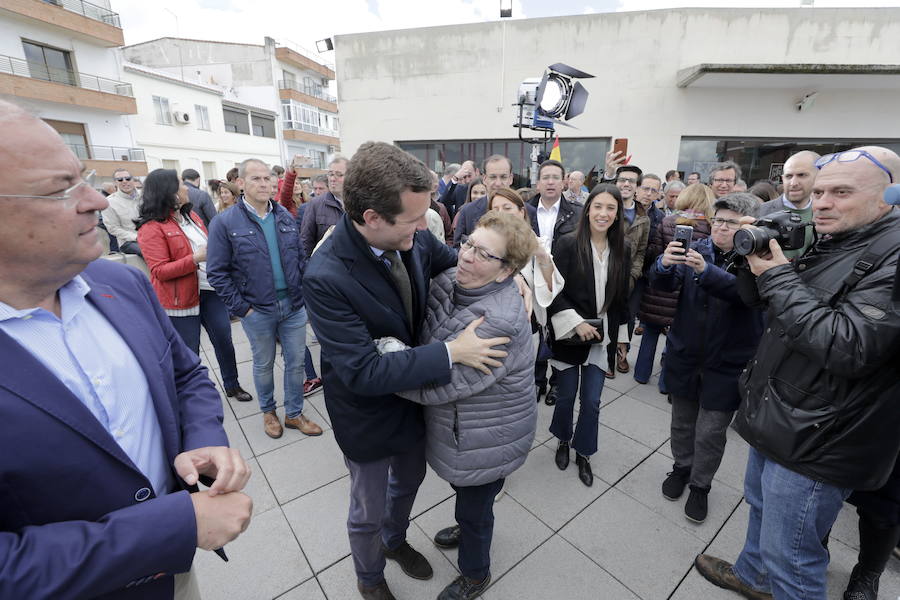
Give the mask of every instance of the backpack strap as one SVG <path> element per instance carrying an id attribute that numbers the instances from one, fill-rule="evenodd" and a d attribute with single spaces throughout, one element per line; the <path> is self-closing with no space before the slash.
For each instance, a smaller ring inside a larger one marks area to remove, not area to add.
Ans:
<path id="1" fill-rule="evenodd" d="M 871 241 L 856 261 L 852 270 L 844 280 L 840 289 L 832 298 L 829 304 L 834 307 L 838 300 L 842 298 L 854 288 L 864 276 L 877 269 L 882 263 L 891 258 L 900 244 L 900 229 L 889 229 Z"/>

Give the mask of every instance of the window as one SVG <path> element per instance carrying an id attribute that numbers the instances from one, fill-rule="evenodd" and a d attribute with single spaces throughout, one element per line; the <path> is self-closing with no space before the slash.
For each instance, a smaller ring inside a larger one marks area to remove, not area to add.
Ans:
<path id="1" fill-rule="evenodd" d="M 162 159 L 162 168 L 164 169 L 175 170 L 178 174 L 180 180 L 181 174 L 180 165 L 178 160 L 170 160 Z"/>
<path id="2" fill-rule="evenodd" d="M 223 106 L 223 113 L 226 131 L 235 133 L 250 134 L 250 131 L 247 111 Z"/>
<path id="3" fill-rule="evenodd" d="M 203 161 L 202 164 L 203 175 L 204 181 L 208 181 L 212 179 L 217 179 L 216 163 L 212 161 Z"/>
<path id="4" fill-rule="evenodd" d="M 255 114 L 251 114 L 251 118 L 253 129 L 253 135 L 262 137 L 275 138 L 275 121 L 273 117 Z"/>
<path id="5" fill-rule="evenodd" d="M 296 78 L 294 74 L 284 69 L 282 73 L 283 80 L 287 87 L 292 88 L 297 88 L 297 83 Z"/>
<path id="6" fill-rule="evenodd" d="M 200 105 L 195 105 L 195 110 L 197 121 L 197 129 L 210 131 L 210 123 L 208 110 L 206 106 Z"/>
<path id="7" fill-rule="evenodd" d="M 168 98 L 153 96 L 153 102 L 156 121 L 157 124 L 172 125 L 172 113 L 170 107 Z"/>
<path id="8" fill-rule="evenodd" d="M 73 86 L 77 86 L 77 79 L 72 64 L 70 52 L 37 44 L 32 42 L 22 41 L 30 76 L 34 78 Z"/>
<path id="9" fill-rule="evenodd" d="M 43 120 L 58 132 L 60 136 L 78 158 L 82 160 L 92 159 L 91 150 L 86 141 L 86 133 L 84 124 L 80 123 L 60 121 L 48 119 Z"/>

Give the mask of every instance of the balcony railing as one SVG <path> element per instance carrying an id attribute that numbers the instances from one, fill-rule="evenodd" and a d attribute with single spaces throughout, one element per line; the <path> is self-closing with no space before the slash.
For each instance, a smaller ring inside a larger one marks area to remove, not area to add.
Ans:
<path id="1" fill-rule="evenodd" d="M 337 102 L 337 98 L 326 93 L 320 88 L 305 85 L 297 81 L 289 80 L 278 80 L 279 89 L 289 89 L 333 103 Z"/>
<path id="2" fill-rule="evenodd" d="M 129 97 L 134 97 L 131 84 L 66 69 L 54 68 L 42 63 L 30 62 L 22 59 L 0 55 L 0 73 L 5 73 L 68 85 L 75 87 Z"/>
<path id="3" fill-rule="evenodd" d="M 118 14 L 106 8 L 80 0 L 43 0 L 45 3 L 55 5 L 94 20 L 108 24 L 121 29 L 120 19 Z"/>
<path id="4" fill-rule="evenodd" d="M 138 148 L 118 147 L 75 144 L 67 144 L 79 159 L 84 160 L 134 161 L 137 162 L 146 162 L 144 149 Z"/>
<path id="5" fill-rule="evenodd" d="M 339 134 L 338 131 L 325 128 L 297 121 L 284 120 L 283 123 L 284 129 L 302 131 L 310 133 L 338 138 Z"/>

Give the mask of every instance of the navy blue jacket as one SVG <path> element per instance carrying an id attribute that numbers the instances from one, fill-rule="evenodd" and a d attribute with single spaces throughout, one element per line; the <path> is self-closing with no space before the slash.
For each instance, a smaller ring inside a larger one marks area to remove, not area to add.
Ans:
<path id="1" fill-rule="evenodd" d="M 373 340 L 389 336 L 399 339 L 409 346 L 415 346 L 424 318 L 430 279 L 456 264 L 456 253 L 425 230 L 416 233 L 411 251 L 400 252 L 412 283 L 414 323 L 408 322 L 399 292 L 383 261 L 375 257 L 364 238 L 345 214 L 336 226 L 332 234 L 311 257 L 304 279 L 310 321 L 320 342 L 325 401 L 339 447 L 346 456 L 357 462 L 368 462 L 407 451 L 423 438 L 425 431 L 422 406 L 399 397 L 394 393 L 430 385 L 443 385 L 450 382 L 450 364 L 444 343 L 434 343 L 380 356 Z"/>
<path id="2" fill-rule="evenodd" d="M 181 489 L 156 497 L 150 482 L 85 405 L 49 369 L 12 338 L 0 330 L 0 354 L 5 362 L 0 390 L 0 599 L 34 598 L 120 600 L 172 600 L 175 574 L 189 570 L 195 554 L 197 539 L 195 513 L 187 485 L 172 472 Z M 91 289 L 85 299 L 105 317 L 131 349 L 146 377 L 168 464 L 181 452 L 209 446 L 228 446 L 222 423 L 222 403 L 207 371 L 172 326 L 145 275 L 134 268 L 98 258 L 80 274 Z"/>
<path id="3" fill-rule="evenodd" d="M 669 393 L 680 398 L 697 399 L 706 410 L 733 411 L 739 407 L 738 377 L 749 360 L 753 358 L 763 330 L 763 313 L 745 305 L 738 295 L 735 274 L 724 269 L 722 254 L 714 250 L 711 237 L 692 243 L 692 248 L 701 254 L 707 263 L 707 269 L 699 276 L 687 265 L 663 267 L 661 255 L 648 272 L 652 286 L 668 292 L 681 288 L 676 314 L 667 336 L 667 348 L 664 377 Z"/>
<path id="4" fill-rule="evenodd" d="M 225 303 L 232 315 L 242 317 L 253 307 L 269 313 L 276 309 L 277 298 L 270 256 L 262 228 L 244 204 L 243 195 L 236 204 L 219 215 L 210 225 L 207 254 L 207 273 L 208 281 Z M 294 311 L 303 307 L 302 278 L 306 260 L 301 246 L 298 228 L 295 219 L 287 209 L 276 203 L 270 202 L 274 212 L 281 263 Z"/>
<path id="5" fill-rule="evenodd" d="M 473 231 L 479 219 L 486 213 L 488 204 L 487 195 L 468 204 L 463 205 L 458 212 L 458 217 L 456 227 L 453 234 L 453 247 L 458 248 L 461 242 Z M 536 208 L 530 204 L 526 202 L 525 207 L 528 212 L 532 228 L 538 234 L 538 226 L 536 216 Z"/>
<path id="6" fill-rule="evenodd" d="M 214 203 L 207 192 L 200 189 L 192 183 L 185 181 L 188 192 L 189 198 L 193 211 L 200 216 L 207 228 L 209 228 L 210 223 L 217 213 Z"/>

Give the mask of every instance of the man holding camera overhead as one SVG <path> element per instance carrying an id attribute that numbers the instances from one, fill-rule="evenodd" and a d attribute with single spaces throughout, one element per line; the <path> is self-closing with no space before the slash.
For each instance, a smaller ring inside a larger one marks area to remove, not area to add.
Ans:
<path id="1" fill-rule="evenodd" d="M 779 245 L 776 231 L 760 253 L 747 255 L 761 298 L 767 305 L 767 324 L 757 352 L 739 380 L 742 402 L 733 426 L 751 446 L 745 478 L 745 497 L 751 508 L 745 547 L 734 565 L 712 556 L 699 555 L 694 564 L 710 582 L 753 599 L 825 598 L 828 554 L 823 542 L 851 490 L 874 490 L 885 484 L 900 451 L 900 380 L 897 376 L 900 320 L 892 291 L 900 247 L 900 210 L 884 203 L 884 191 L 900 174 L 900 157 L 888 149 L 872 146 L 824 156 L 814 163 L 819 172 L 812 190 L 813 221 L 820 239 L 802 256 L 789 263 Z"/>

